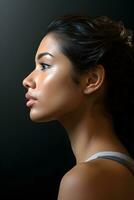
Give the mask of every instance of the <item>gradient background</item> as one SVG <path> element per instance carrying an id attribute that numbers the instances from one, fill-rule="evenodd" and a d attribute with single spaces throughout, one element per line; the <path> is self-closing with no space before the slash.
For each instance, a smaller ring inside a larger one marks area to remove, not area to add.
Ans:
<path id="1" fill-rule="evenodd" d="M 60 181 L 65 172 L 67 171 L 75 165 L 75 159 L 73 154 L 65 131 L 57 121 L 48 122 L 43 124 L 37 124 L 30 121 L 29 116 L 29 110 L 26 108 L 24 95 L 25 91 L 22 85 L 22 80 L 34 67 L 34 59 L 37 48 L 43 36 L 46 27 L 54 17 L 64 14 L 78 12 L 85 12 L 92 16 L 101 15 L 107 15 L 113 18 L 113 19 L 122 20 L 126 26 L 133 29 L 134 25 L 133 0 L 91 0 L 64 0 L 0 0 L 0 73 L 0 94 L 1 98 L 0 109 L 0 123 L 1 127 L 0 132 L 0 193 L 1 200 L 7 197 L 14 197 L 26 199 L 31 199 L 34 197 L 38 199 L 56 200 Z"/>

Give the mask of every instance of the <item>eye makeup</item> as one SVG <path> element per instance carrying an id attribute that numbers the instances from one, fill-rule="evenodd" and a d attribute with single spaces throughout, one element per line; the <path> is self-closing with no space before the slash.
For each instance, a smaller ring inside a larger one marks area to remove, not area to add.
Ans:
<path id="1" fill-rule="evenodd" d="M 41 70 L 44 70 L 50 67 L 52 65 L 50 65 L 46 63 L 40 63 L 41 67 Z"/>

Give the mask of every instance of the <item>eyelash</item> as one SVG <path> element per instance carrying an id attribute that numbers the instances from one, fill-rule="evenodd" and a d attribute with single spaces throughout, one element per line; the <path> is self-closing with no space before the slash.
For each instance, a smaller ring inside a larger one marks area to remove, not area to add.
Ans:
<path id="1" fill-rule="evenodd" d="M 47 68 L 45 67 L 46 65 L 48 69 L 50 66 L 51 65 L 44 63 L 39 64 L 42 66 L 41 70 L 45 70 Z"/>

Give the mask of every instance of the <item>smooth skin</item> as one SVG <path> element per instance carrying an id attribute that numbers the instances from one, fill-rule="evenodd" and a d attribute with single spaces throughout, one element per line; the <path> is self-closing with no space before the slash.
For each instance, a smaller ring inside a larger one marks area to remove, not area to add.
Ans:
<path id="1" fill-rule="evenodd" d="M 120 142 L 116 136 L 114 129 L 113 130 L 112 118 L 106 111 L 103 101 L 104 95 L 106 88 L 105 71 L 102 65 L 100 65 L 86 73 L 79 75 L 75 74 L 80 84 L 78 85 L 73 81 L 74 74 L 73 65 L 67 56 L 61 52 L 61 42 L 54 33 L 48 33 L 42 40 L 38 48 L 35 59 L 36 66 L 33 70 L 23 81 L 23 85 L 31 96 L 36 98 L 33 105 L 30 109 L 30 117 L 32 121 L 39 122 L 45 122 L 54 120 L 58 120 L 66 130 L 71 143 L 72 150 L 76 158 L 76 165 L 64 175 L 61 181 L 59 189 L 58 200 L 123 200 L 134 199 L 134 178 L 127 168 L 115 161 L 104 159 L 99 159 L 85 163 L 85 160 L 94 154 L 100 151 L 117 151 L 128 154 L 127 150 Z"/>

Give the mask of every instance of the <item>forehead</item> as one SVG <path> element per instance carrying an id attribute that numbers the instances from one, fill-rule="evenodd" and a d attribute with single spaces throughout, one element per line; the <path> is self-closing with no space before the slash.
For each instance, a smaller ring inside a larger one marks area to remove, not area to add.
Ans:
<path id="1" fill-rule="evenodd" d="M 55 55 L 60 52 L 60 45 L 58 41 L 54 35 L 53 34 L 49 34 L 45 36 L 40 43 L 38 48 L 37 51 L 36 55 L 37 55 L 43 52 L 48 52 L 52 54 L 53 55 Z"/>

